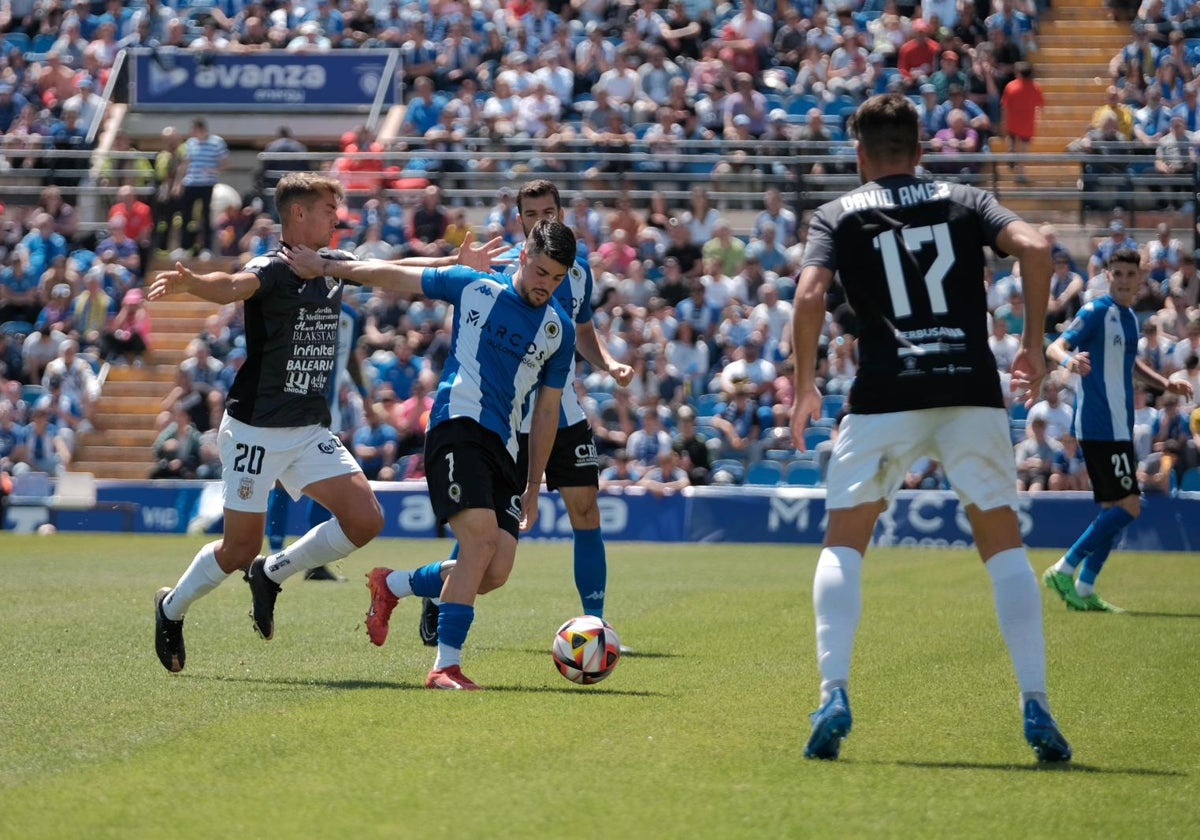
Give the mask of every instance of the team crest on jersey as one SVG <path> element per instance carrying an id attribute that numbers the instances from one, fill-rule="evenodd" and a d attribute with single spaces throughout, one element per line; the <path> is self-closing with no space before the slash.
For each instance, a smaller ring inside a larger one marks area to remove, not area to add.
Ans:
<path id="1" fill-rule="evenodd" d="M 448 495 L 452 502 L 457 503 L 461 501 L 462 495 L 461 487 L 456 481 L 455 483 L 451 483 L 448 489 Z"/>
<path id="2" fill-rule="evenodd" d="M 254 480 L 248 476 L 243 476 L 240 480 L 237 491 L 239 499 L 247 500 L 252 497 L 254 490 Z"/>
<path id="3" fill-rule="evenodd" d="M 560 333 L 560 328 L 558 324 L 552 321 L 545 324 L 545 332 L 550 339 L 556 339 Z"/>
<path id="4" fill-rule="evenodd" d="M 573 264 L 569 271 L 569 276 L 571 280 L 579 280 L 583 278 L 583 271 L 578 264 Z"/>

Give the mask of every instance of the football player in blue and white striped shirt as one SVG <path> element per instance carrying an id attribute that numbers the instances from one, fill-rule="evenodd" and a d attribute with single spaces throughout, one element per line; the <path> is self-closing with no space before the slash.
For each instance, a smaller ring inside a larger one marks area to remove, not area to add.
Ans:
<path id="1" fill-rule="evenodd" d="M 378 261 L 334 262 L 305 247 L 290 251 L 287 258 L 296 273 L 304 277 L 323 276 L 441 299 L 455 305 L 450 358 L 446 363 L 432 409 L 426 443 L 426 473 L 434 514 L 449 522 L 461 546 L 454 573 L 444 582 L 438 626 L 438 655 L 425 683 L 428 688 L 459 690 L 479 689 L 461 670 L 461 651 L 473 619 L 475 595 L 503 586 L 512 570 L 519 532 L 535 523 L 541 482 L 557 430 L 562 392 L 572 365 L 576 333 L 570 317 L 553 298 L 575 258 L 575 235 L 558 221 L 543 221 L 533 227 L 513 281 L 463 267 L 422 269 Z M 526 400 L 535 390 L 527 475 L 518 474 L 518 437 Z"/>
<path id="2" fill-rule="evenodd" d="M 1096 501 L 1102 505 L 1100 514 L 1056 564 L 1045 571 L 1043 580 L 1072 610 L 1121 612 L 1096 594 L 1094 583 L 1121 531 L 1140 515 L 1140 490 L 1136 476 L 1137 460 L 1133 446 L 1133 372 L 1164 391 L 1190 396 L 1193 389 L 1188 381 L 1168 380 L 1137 357 L 1139 326 L 1131 305 L 1144 280 L 1139 252 L 1131 247 L 1114 250 L 1106 264 L 1110 293 L 1086 304 L 1065 332 L 1047 348 L 1047 357 L 1079 377 L 1073 431 L 1080 441 Z"/>

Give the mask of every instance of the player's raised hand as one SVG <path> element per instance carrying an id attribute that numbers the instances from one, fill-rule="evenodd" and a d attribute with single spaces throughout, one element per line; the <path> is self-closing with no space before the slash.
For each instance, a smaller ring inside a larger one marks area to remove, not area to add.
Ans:
<path id="1" fill-rule="evenodd" d="M 801 452 L 805 450 L 803 435 L 810 419 L 816 419 L 821 416 L 822 404 L 822 395 L 815 386 L 807 390 L 796 393 L 794 402 L 791 412 L 791 426 L 793 447 Z"/>
<path id="2" fill-rule="evenodd" d="M 496 237 L 484 243 L 475 243 L 473 233 L 469 230 L 465 234 L 463 243 L 456 254 L 458 264 L 483 272 L 490 272 L 494 266 L 508 264 L 512 260 L 503 260 L 497 259 L 511 248 L 502 237 Z"/>
<path id="3" fill-rule="evenodd" d="M 1038 396 L 1041 382 L 1046 374 L 1046 363 L 1044 353 L 1040 350 L 1032 353 L 1023 347 L 1017 352 L 1011 367 L 1011 378 L 1010 387 L 1015 399 L 1021 400 L 1026 407 L 1032 407 Z"/>
<path id="4" fill-rule="evenodd" d="M 148 289 L 147 294 L 148 300 L 157 300 L 167 296 L 190 292 L 197 275 L 180 262 L 176 262 L 175 269 L 159 273 Z"/>
<path id="5" fill-rule="evenodd" d="M 324 275 L 324 265 L 325 259 L 314 250 L 304 245 L 284 246 L 280 251 L 280 256 L 296 275 L 304 279 L 312 279 Z"/>
<path id="6" fill-rule="evenodd" d="M 634 371 L 632 367 L 626 364 L 614 362 L 609 368 L 609 373 L 620 387 L 626 387 L 631 383 L 634 375 Z"/>

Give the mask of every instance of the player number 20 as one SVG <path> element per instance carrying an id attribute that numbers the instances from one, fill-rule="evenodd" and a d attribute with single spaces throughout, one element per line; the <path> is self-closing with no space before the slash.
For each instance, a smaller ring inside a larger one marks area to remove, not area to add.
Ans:
<path id="1" fill-rule="evenodd" d="M 937 256 L 923 275 L 933 315 L 942 315 L 948 311 L 943 282 L 955 260 L 953 246 L 948 224 L 940 223 L 935 225 L 905 228 L 900 232 L 889 230 L 876 236 L 873 241 L 882 258 L 888 287 L 893 306 L 893 313 L 896 318 L 909 317 L 912 311 L 899 250 L 902 245 L 910 254 L 914 254 L 932 241 Z"/>
<path id="2" fill-rule="evenodd" d="M 236 447 L 236 454 L 233 466 L 234 472 L 247 472 L 253 475 L 257 475 L 261 473 L 265 451 L 265 447 L 258 445 L 250 445 L 239 443 Z"/>

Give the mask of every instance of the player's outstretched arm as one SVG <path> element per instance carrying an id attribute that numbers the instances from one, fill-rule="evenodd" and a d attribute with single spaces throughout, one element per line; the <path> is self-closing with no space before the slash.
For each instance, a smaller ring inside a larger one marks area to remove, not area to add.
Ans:
<path id="1" fill-rule="evenodd" d="M 379 260 L 336 260 L 326 258 L 307 246 L 293 246 L 281 250 L 281 257 L 298 276 L 307 279 L 325 276 L 343 280 L 359 285 L 376 287 L 411 295 L 417 295 L 422 293 L 421 278 L 427 267 L 402 265 Z"/>
<path id="2" fill-rule="evenodd" d="M 792 332 L 792 344 L 794 351 L 794 403 L 791 414 L 793 445 L 798 450 L 804 450 L 803 432 L 811 418 L 819 417 L 821 410 L 821 395 L 815 383 L 815 377 L 820 335 L 825 321 L 826 295 L 833 280 L 833 272 L 827 268 L 809 265 L 801 272 L 794 301 Z"/>
<path id="3" fill-rule="evenodd" d="M 1176 394 L 1189 400 L 1193 395 L 1193 387 L 1188 379 L 1170 379 L 1162 375 L 1139 358 L 1134 361 L 1134 372 L 1161 390 Z"/>
<path id="4" fill-rule="evenodd" d="M 1059 337 L 1046 350 L 1046 357 L 1053 363 L 1066 369 L 1069 373 L 1087 376 L 1091 371 L 1090 354 L 1086 351 L 1072 353 L 1071 348 L 1067 343 L 1065 338 Z"/>
<path id="5" fill-rule="evenodd" d="M 544 385 L 539 388 L 533 410 L 529 439 L 527 486 L 522 498 L 522 513 L 521 530 L 526 533 L 533 528 L 538 516 L 538 502 L 542 480 L 557 431 L 562 389 Z"/>
<path id="6" fill-rule="evenodd" d="M 485 243 L 474 243 L 472 232 L 467 231 L 462 246 L 452 255 L 441 257 L 407 257 L 388 261 L 393 264 L 416 267 L 445 267 L 455 265 L 462 265 L 478 271 L 489 272 L 497 265 L 503 266 L 510 263 L 512 259 L 501 259 L 502 255 L 511 250 L 511 246 L 501 237 L 495 237 Z"/>
<path id="7" fill-rule="evenodd" d="M 160 272 L 149 287 L 147 297 L 151 301 L 178 294 L 189 294 L 214 303 L 224 304 L 249 299 L 260 286 L 257 275 L 245 272 L 234 274 L 223 272 L 214 272 L 198 275 L 178 261 L 173 270 Z"/>

